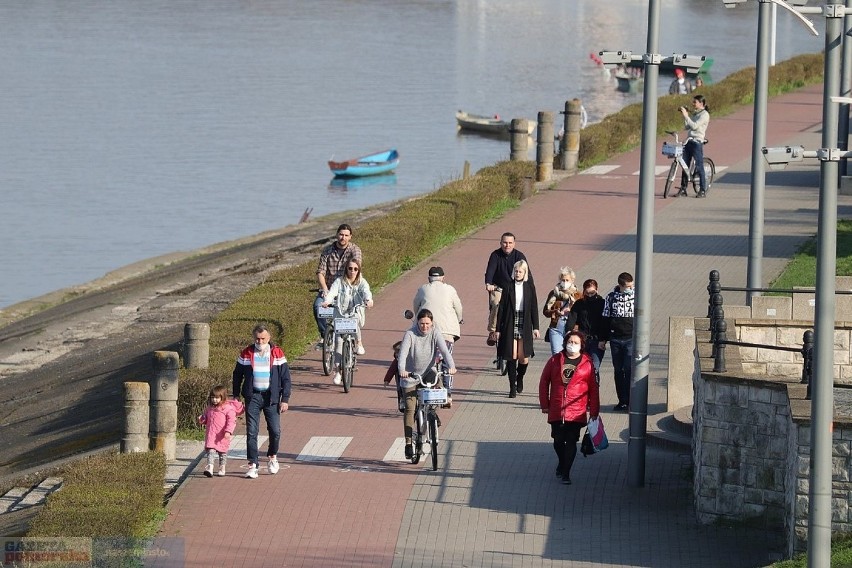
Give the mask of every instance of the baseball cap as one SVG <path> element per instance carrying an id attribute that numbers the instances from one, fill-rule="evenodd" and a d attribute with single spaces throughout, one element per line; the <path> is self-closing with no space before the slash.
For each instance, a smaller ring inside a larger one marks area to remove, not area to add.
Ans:
<path id="1" fill-rule="evenodd" d="M 429 269 L 429 271 L 428 275 L 431 277 L 440 277 L 444 276 L 444 272 L 441 266 L 434 266 Z"/>
<path id="2" fill-rule="evenodd" d="M 678 68 L 676 68 L 674 72 L 676 77 L 680 77 L 684 76 L 684 72 L 682 69 Z"/>

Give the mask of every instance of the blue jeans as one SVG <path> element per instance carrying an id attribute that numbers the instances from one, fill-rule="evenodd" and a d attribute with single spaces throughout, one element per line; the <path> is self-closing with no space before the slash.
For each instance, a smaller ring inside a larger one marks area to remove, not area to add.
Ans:
<path id="1" fill-rule="evenodd" d="M 598 340 L 594 339 L 586 343 L 586 351 L 592 360 L 595 370 L 599 374 L 601 362 L 604 355 L 605 351 L 600 349 Z"/>
<path id="2" fill-rule="evenodd" d="M 699 186 L 701 191 L 706 191 L 706 175 L 703 164 L 703 143 L 692 140 L 684 145 L 683 154 L 683 159 L 688 164 L 694 160 L 697 173 L 699 176 L 700 184 Z M 684 192 L 687 188 L 688 184 L 691 180 L 686 181 L 688 176 L 686 171 L 682 173 L 682 185 Z"/>
<path id="3" fill-rule="evenodd" d="M 629 339 L 610 339 L 611 354 L 614 370 L 614 380 L 619 404 L 629 405 L 629 400 L 632 370 L 633 348 L 633 341 L 630 337 Z"/>
<path id="4" fill-rule="evenodd" d="M 254 392 L 246 405 L 246 419 L 247 453 L 248 462 L 258 466 L 258 439 L 260 414 L 262 410 L 266 420 L 269 437 L 267 456 L 276 456 L 279 450 L 280 436 L 280 417 L 277 402 L 270 401 L 270 391 Z"/>
<path id="5" fill-rule="evenodd" d="M 318 310 L 321 306 L 325 299 L 321 294 L 318 294 L 314 302 L 313 307 L 313 311 L 318 330 L 321 338 L 325 337 L 326 326 L 326 322 L 324 318 L 319 318 L 318 314 Z"/>
<path id="6" fill-rule="evenodd" d="M 549 340 L 551 348 L 551 356 L 563 350 L 563 346 L 565 330 L 565 326 L 567 319 L 566 317 L 559 317 L 556 328 L 549 328 Z"/>

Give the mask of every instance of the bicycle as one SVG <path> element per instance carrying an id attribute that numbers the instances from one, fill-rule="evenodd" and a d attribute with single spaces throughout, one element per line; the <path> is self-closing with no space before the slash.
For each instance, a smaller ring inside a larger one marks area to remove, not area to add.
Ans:
<path id="1" fill-rule="evenodd" d="M 325 376 L 329 376 L 334 367 L 334 306 L 325 307 L 321 306 L 318 309 L 318 317 L 324 319 L 326 324 L 322 344 L 322 356 L 323 372 Z"/>
<path id="2" fill-rule="evenodd" d="M 323 343 L 323 370 L 329 369 L 328 375 L 333 367 L 332 361 L 336 340 L 339 336 L 342 342 L 340 368 L 341 377 L 343 389 L 345 393 L 349 392 L 353 384 L 357 361 L 357 334 L 359 322 L 357 315 L 357 310 L 366 304 L 355 304 L 347 314 L 342 314 L 342 317 L 333 317 L 331 324 L 327 328 Z M 331 310 L 333 316 L 334 308 L 330 306 L 324 310 Z M 320 310 L 325 309 L 321 306 Z"/>
<path id="3" fill-rule="evenodd" d="M 664 141 L 662 148 L 662 154 L 673 160 L 664 187 L 663 198 L 667 199 L 679 169 L 688 172 L 695 194 L 698 195 L 700 191 L 700 180 L 699 173 L 696 171 L 694 161 L 688 166 L 683 158 L 684 144 L 680 143 L 678 133 L 674 131 L 666 131 L 666 133 L 675 137 L 674 145 Z M 708 193 L 715 177 L 716 169 L 713 160 L 705 155 L 703 160 L 705 175 L 706 185 L 705 189 Z M 684 191 L 686 188 L 681 186 L 679 190 Z M 705 140 L 702 143 L 706 145 L 709 141 Z M 691 140 L 696 141 L 692 138 L 688 138 L 686 142 Z"/>
<path id="4" fill-rule="evenodd" d="M 426 380 L 428 378 L 415 374 L 409 375 L 420 383 L 417 389 L 417 400 L 415 408 L 415 422 L 412 434 L 413 454 L 411 458 L 411 463 L 418 464 L 421 457 L 424 443 L 430 444 L 430 449 L 433 472 L 438 469 L 438 446 L 439 438 L 438 434 L 439 422 L 436 409 L 445 404 L 447 400 L 447 390 L 437 386 L 443 373 L 434 369 L 434 381 L 430 382 Z"/>

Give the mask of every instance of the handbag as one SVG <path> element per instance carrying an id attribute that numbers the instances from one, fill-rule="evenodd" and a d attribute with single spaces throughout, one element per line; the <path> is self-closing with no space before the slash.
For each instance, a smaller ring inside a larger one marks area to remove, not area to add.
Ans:
<path id="1" fill-rule="evenodd" d="M 587 426 L 586 431 L 583 437 L 581 445 L 581 453 L 586 457 L 589 455 L 600 452 L 608 447 L 608 440 L 601 417 L 598 417 L 591 420 Z"/>

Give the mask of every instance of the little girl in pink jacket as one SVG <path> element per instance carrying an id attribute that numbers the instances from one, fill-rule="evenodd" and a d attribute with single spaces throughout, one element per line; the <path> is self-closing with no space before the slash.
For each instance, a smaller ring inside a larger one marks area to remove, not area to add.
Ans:
<path id="1" fill-rule="evenodd" d="M 210 390 L 208 401 L 208 406 L 204 413 L 197 420 L 206 427 L 205 442 L 205 449 L 207 453 L 207 465 L 204 471 L 204 476 L 213 477 L 214 463 L 218 455 L 219 461 L 218 476 L 225 476 L 226 470 L 227 455 L 236 423 L 236 416 L 243 413 L 244 407 L 240 401 L 228 398 L 228 392 L 225 386 L 217 385 Z"/>

